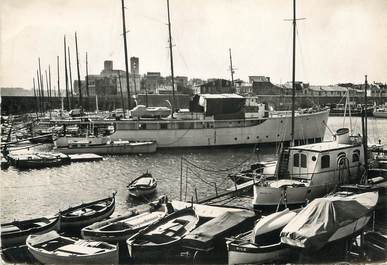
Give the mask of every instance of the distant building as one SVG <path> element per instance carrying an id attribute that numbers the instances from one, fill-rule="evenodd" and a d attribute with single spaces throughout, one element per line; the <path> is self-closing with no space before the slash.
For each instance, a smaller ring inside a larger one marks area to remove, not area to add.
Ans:
<path id="1" fill-rule="evenodd" d="M 141 84 L 141 90 L 147 91 L 147 93 L 157 93 L 157 90 L 159 86 L 163 86 L 165 83 L 165 79 L 162 77 L 160 72 L 147 72 L 144 76 L 142 81 Z"/>
<path id="2" fill-rule="evenodd" d="M 201 94 L 220 94 L 235 93 L 236 91 L 234 86 L 233 88 L 231 81 L 223 79 L 209 79 L 206 83 L 199 85 Z"/>
<path id="3" fill-rule="evenodd" d="M 117 95 L 121 89 L 124 94 L 127 94 L 126 73 L 125 71 L 116 69 L 113 68 L 113 61 L 107 60 L 104 63 L 104 67 L 100 74 L 101 75 L 88 75 L 89 96 L 100 95 Z M 132 94 L 140 92 L 140 81 L 141 77 L 138 73 L 139 62 L 137 57 L 131 57 L 131 69 L 135 73 L 129 73 L 129 81 L 130 93 Z M 86 84 L 84 80 L 81 81 L 82 94 L 86 96 Z M 75 94 L 79 94 L 78 81 L 74 79 L 74 90 Z"/>
<path id="4" fill-rule="evenodd" d="M 270 77 L 260 76 L 249 76 L 249 83 L 258 82 L 269 82 L 270 84 Z"/>

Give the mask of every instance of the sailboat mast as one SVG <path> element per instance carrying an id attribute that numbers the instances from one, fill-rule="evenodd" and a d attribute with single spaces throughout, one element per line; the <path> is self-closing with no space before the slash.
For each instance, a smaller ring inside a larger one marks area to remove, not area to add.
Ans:
<path id="1" fill-rule="evenodd" d="M 170 15 L 169 0 L 167 0 L 167 5 L 168 19 L 168 23 L 169 41 L 170 59 L 171 74 L 172 92 L 173 99 L 172 100 L 172 109 L 171 111 L 172 115 L 172 119 L 173 117 L 174 109 L 176 105 L 175 98 L 175 92 L 174 79 L 174 75 L 173 58 L 172 43 L 171 28 Z"/>
<path id="2" fill-rule="evenodd" d="M 73 84 L 72 74 L 71 63 L 71 57 L 70 50 L 69 46 L 67 47 L 68 51 L 68 59 L 69 71 L 70 91 L 71 96 L 71 100 L 70 100 L 72 105 L 75 105 L 74 101 Z"/>
<path id="3" fill-rule="evenodd" d="M 125 117 L 126 115 L 126 111 L 124 101 L 122 87 L 120 73 L 118 73 L 118 79 L 120 90 L 121 99 L 121 103 L 123 111 L 124 118 L 127 118 Z"/>
<path id="4" fill-rule="evenodd" d="M 80 76 L 79 62 L 78 51 L 77 36 L 77 32 L 75 32 L 75 36 L 76 52 L 77 71 L 78 86 L 79 92 L 79 103 L 81 111 L 82 113 L 83 111 L 83 107 L 82 94 L 82 90 Z"/>
<path id="5" fill-rule="evenodd" d="M 59 56 L 57 56 L 57 79 L 58 93 L 58 97 L 61 98 L 60 85 L 60 78 L 59 63 Z"/>
<path id="6" fill-rule="evenodd" d="M 130 111 L 131 107 L 130 90 L 129 82 L 129 78 L 128 61 L 127 46 L 126 31 L 125 12 L 124 0 L 121 0 L 122 6 L 122 15 L 123 31 L 124 45 L 125 63 L 125 64 L 126 84 L 128 93 L 128 108 Z"/>
<path id="7" fill-rule="evenodd" d="M 88 75 L 88 54 L 86 51 L 86 75 L 85 79 L 86 85 L 86 93 L 87 97 L 86 104 L 86 108 L 88 108 L 89 102 L 89 90 Z"/>
<path id="8" fill-rule="evenodd" d="M 296 59 L 295 55 L 296 47 L 296 0 L 293 0 L 293 50 L 292 55 L 293 59 L 292 64 L 292 103 L 291 122 L 291 146 L 294 146 L 295 134 L 294 136 L 295 126 L 295 83 Z"/>
<path id="9" fill-rule="evenodd" d="M 65 73 L 65 86 L 66 92 L 67 106 L 67 110 L 69 110 L 71 109 L 71 105 L 69 96 L 68 81 L 67 63 L 67 59 L 66 48 L 67 48 L 66 41 L 66 36 L 64 36 L 64 55 Z"/>
<path id="10" fill-rule="evenodd" d="M 41 92 L 41 96 L 42 100 L 41 99 L 42 109 L 43 113 L 45 113 L 45 101 L 44 90 L 43 77 L 41 71 L 40 57 L 38 58 L 39 70 L 40 87 Z"/>
<path id="11" fill-rule="evenodd" d="M 368 171 L 368 146 L 367 148 L 368 141 L 368 137 L 367 130 L 368 132 L 367 123 L 367 92 L 368 86 L 367 75 L 365 75 L 365 85 L 364 98 L 365 104 L 364 111 L 364 124 L 363 141 L 364 151 L 365 169 L 367 173 Z"/>
<path id="12" fill-rule="evenodd" d="M 230 64 L 231 80 L 231 84 L 233 88 L 234 84 L 234 78 L 233 74 L 234 76 L 234 71 L 232 63 L 232 59 L 231 48 L 229 48 L 229 52 Z"/>

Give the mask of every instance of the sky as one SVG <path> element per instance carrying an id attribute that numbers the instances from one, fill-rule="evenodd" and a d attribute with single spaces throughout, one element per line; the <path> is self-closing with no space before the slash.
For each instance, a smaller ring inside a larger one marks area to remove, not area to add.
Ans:
<path id="1" fill-rule="evenodd" d="M 234 77 L 247 81 L 249 75 L 270 76 L 273 83 L 281 83 L 291 80 L 292 64 L 292 23 L 284 19 L 292 18 L 293 0 L 170 0 L 175 75 L 203 78 L 230 78 L 229 63 L 229 48 L 231 48 L 235 73 Z M 32 88 L 32 80 L 36 75 L 39 56 L 43 74 L 51 65 L 52 82 L 56 86 L 57 78 L 56 58 L 60 56 L 60 84 L 64 88 L 63 36 L 66 35 L 71 54 L 72 76 L 76 80 L 76 66 L 74 32 L 78 33 L 78 41 L 81 80 L 85 75 L 85 53 L 88 53 L 89 74 L 99 74 L 103 67 L 104 60 L 113 60 L 115 69 L 125 69 L 122 29 L 121 0 L 1 0 L 0 8 L 0 87 L 17 87 Z M 297 44 L 296 79 L 316 85 L 333 84 L 343 82 L 363 83 L 365 73 L 370 81 L 387 82 L 387 0 L 297 0 L 297 17 L 306 19 L 297 21 Z M 166 0 L 125 0 L 128 47 L 128 55 L 140 57 L 140 74 L 155 71 L 165 76 L 170 74 Z"/>

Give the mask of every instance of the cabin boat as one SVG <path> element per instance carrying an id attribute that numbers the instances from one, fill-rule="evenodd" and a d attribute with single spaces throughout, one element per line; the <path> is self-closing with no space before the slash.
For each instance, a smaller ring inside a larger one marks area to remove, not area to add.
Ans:
<path id="1" fill-rule="evenodd" d="M 387 102 L 386 104 L 378 107 L 375 107 L 373 111 L 373 116 L 377 118 L 387 118 Z"/>
<path id="2" fill-rule="evenodd" d="M 97 138 L 81 138 L 79 137 L 69 142 L 68 142 L 67 146 L 56 146 L 55 149 L 56 151 L 67 154 L 78 154 L 91 153 L 103 155 L 118 155 L 133 154 L 148 153 L 152 153 L 156 152 L 157 148 L 157 143 L 154 141 L 121 141 L 123 140 L 110 141 L 106 136 L 102 141 Z"/>
<path id="3" fill-rule="evenodd" d="M 329 195 L 323 198 L 316 199 L 309 204 L 288 223 L 283 229 L 281 233 L 281 242 L 293 247 L 314 250 L 319 250 L 328 244 L 345 238 L 354 236 L 366 226 L 372 216 L 372 213 L 378 201 L 379 196 L 377 191 L 367 192 L 359 194 L 344 191 Z"/>
<path id="4" fill-rule="evenodd" d="M 136 197 L 140 197 L 147 196 L 152 194 L 156 191 L 157 185 L 157 180 L 153 177 L 151 173 L 147 172 L 146 172 L 129 183 L 127 186 L 129 193 L 129 195 Z"/>
<path id="5" fill-rule="evenodd" d="M 11 165 L 19 169 L 36 169 L 50 167 L 57 167 L 71 163 L 70 157 L 66 155 L 61 153 L 57 153 L 37 152 L 38 153 L 24 154 L 17 154 L 12 153 L 8 155 L 8 160 Z"/>
<path id="6" fill-rule="evenodd" d="M 60 226 L 60 218 L 58 217 L 46 218 L 45 217 L 19 221 L 15 221 L 8 223 L 1 224 L 1 248 L 5 248 L 12 247 L 20 245 L 24 245 L 28 236 L 32 234 L 39 234 L 46 233 L 53 230 L 58 230 Z"/>
<path id="7" fill-rule="evenodd" d="M 158 221 L 167 215 L 168 211 L 168 206 L 162 201 L 165 201 L 164 197 L 159 199 L 156 203 L 154 202 L 149 204 L 144 207 L 144 205 L 134 208 L 127 214 L 114 218 L 97 222 L 82 229 L 81 232 L 82 238 L 90 240 L 102 241 L 110 243 L 115 243 L 125 241 L 130 237 L 151 224 Z"/>
<path id="8" fill-rule="evenodd" d="M 186 208 L 175 212 L 142 230 L 127 240 L 127 244 L 130 257 L 136 259 L 145 260 L 160 259 L 172 253 L 176 253 L 180 248 L 181 239 L 198 226 L 199 218 L 192 208 Z"/>
<path id="9" fill-rule="evenodd" d="M 259 176 L 255 181 L 253 188 L 254 192 L 253 203 L 254 208 L 260 210 L 266 210 L 275 208 L 279 203 L 285 207 L 298 207 L 313 199 L 321 197 L 331 192 L 339 185 L 357 183 L 359 182 L 364 171 L 364 152 L 360 137 L 350 137 L 348 128 L 338 129 L 333 141 L 297 146 L 291 147 L 282 151 L 276 165 L 276 172 L 274 176 Z"/>
<path id="10" fill-rule="evenodd" d="M 77 206 L 69 208 L 59 213 L 61 217 L 61 231 L 65 231 L 69 230 L 71 231 L 75 230 L 79 230 L 84 227 L 107 218 L 114 212 L 115 208 L 115 198 L 116 192 L 110 197 L 87 203 L 83 203 Z"/>
<path id="11" fill-rule="evenodd" d="M 251 264 L 272 263 L 282 261 L 289 260 L 291 252 L 291 248 L 281 242 L 280 237 L 280 233 L 289 221 L 297 215 L 297 211 L 290 211 L 287 207 L 286 209 L 263 217 L 256 223 L 253 230 L 246 233 L 243 233 L 233 238 L 229 238 L 227 242 L 228 256 L 228 265 L 241 264 Z"/>
<path id="12" fill-rule="evenodd" d="M 48 233 L 40 235 L 32 235 L 28 236 L 26 243 L 28 250 L 36 260 L 43 264 L 118 264 L 119 261 L 118 246 L 113 245 L 103 242 L 83 240 L 76 240 L 69 237 L 60 236 L 57 232 L 53 231 Z"/>
<path id="13" fill-rule="evenodd" d="M 173 118 L 149 119 L 122 119 L 114 122 L 116 130 L 111 136 L 111 140 L 129 140 L 134 139 L 138 141 L 156 141 L 159 148 L 164 148 L 238 145 L 287 141 L 291 140 L 290 133 L 291 116 L 279 114 L 271 115 L 265 108 L 265 104 L 257 104 L 251 114 L 245 111 L 246 98 L 235 94 L 199 94 L 192 98 L 189 109 L 181 110 L 173 114 Z M 310 142 L 322 141 L 326 129 L 323 124 L 327 122 L 329 110 L 316 110 L 311 111 L 297 112 L 295 118 L 295 140 L 306 139 Z M 274 135 L 273 131 L 282 132 Z"/>

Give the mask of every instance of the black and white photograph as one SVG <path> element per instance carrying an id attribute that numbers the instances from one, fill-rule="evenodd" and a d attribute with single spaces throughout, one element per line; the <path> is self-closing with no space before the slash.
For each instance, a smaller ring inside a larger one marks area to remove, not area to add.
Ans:
<path id="1" fill-rule="evenodd" d="M 339 264 L 387 263 L 387 0 L 11 0 L 1 0 L 0 5 L 0 90 L 1 100 L 0 251 L 2 264 Z"/>

